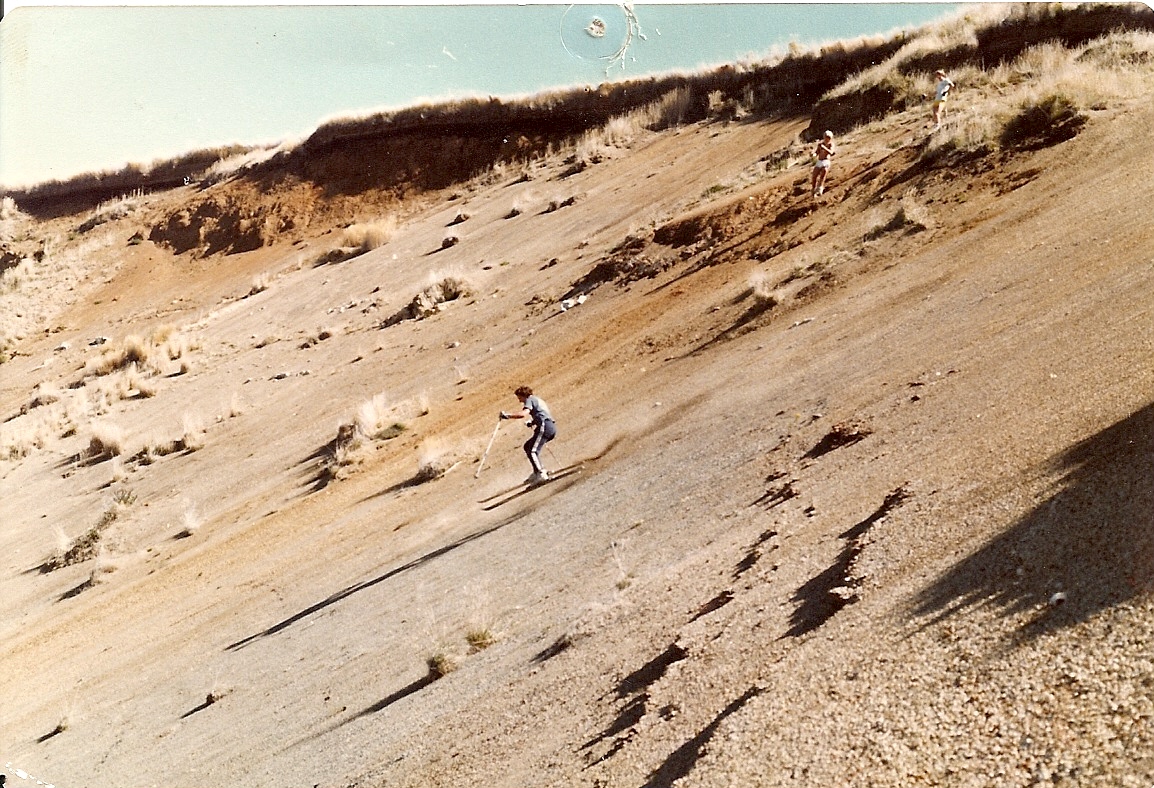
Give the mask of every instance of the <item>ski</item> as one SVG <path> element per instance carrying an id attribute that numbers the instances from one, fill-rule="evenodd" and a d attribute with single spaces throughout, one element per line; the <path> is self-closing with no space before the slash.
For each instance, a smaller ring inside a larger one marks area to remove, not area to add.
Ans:
<path id="1" fill-rule="evenodd" d="M 516 488 L 499 493 L 481 502 L 494 501 L 490 504 L 482 507 L 484 511 L 491 511 L 535 490 L 549 485 L 556 481 L 578 474 L 583 470 L 583 466 L 578 465 L 569 467 L 556 472 L 544 481 L 520 485 Z"/>

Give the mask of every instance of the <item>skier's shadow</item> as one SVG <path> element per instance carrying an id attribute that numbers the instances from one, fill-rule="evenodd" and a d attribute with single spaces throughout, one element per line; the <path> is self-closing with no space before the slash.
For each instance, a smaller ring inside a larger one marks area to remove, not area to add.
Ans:
<path id="1" fill-rule="evenodd" d="M 345 599 L 382 583 L 404 573 L 418 568 L 457 549 L 491 534 L 528 515 L 532 506 L 508 517 L 493 525 L 465 536 L 455 541 L 424 554 L 406 563 L 387 571 L 376 577 L 347 587 L 330 595 L 324 599 L 261 631 L 228 645 L 225 651 L 237 651 L 246 647 L 259 640 L 275 635 Z"/>

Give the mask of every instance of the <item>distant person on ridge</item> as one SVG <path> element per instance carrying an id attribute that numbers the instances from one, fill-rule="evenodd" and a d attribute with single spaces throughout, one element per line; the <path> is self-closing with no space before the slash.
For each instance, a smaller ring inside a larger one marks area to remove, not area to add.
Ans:
<path id="1" fill-rule="evenodd" d="M 548 480 L 549 476 L 542 465 L 539 454 L 542 447 L 556 436 L 555 423 L 545 402 L 535 395 L 529 386 L 520 386 L 514 392 L 521 404 L 521 410 L 508 413 L 500 411 L 500 419 L 514 419 L 527 418 L 531 420 L 526 424 L 534 429 L 533 436 L 522 446 L 531 464 L 533 472 L 525 481 L 526 484 L 537 484 Z"/>
<path id="2" fill-rule="evenodd" d="M 950 90 L 954 87 L 954 83 L 949 78 L 944 70 L 939 69 L 935 72 L 935 76 L 939 78 L 935 91 L 935 95 L 931 106 L 933 123 L 933 128 L 936 130 L 940 128 L 945 115 L 946 105 L 947 100 Z"/>
<path id="3" fill-rule="evenodd" d="M 832 157 L 835 153 L 832 131 L 826 130 L 815 150 L 816 159 L 812 173 L 811 184 L 812 193 L 815 198 L 823 194 L 825 181 L 829 171 Z"/>

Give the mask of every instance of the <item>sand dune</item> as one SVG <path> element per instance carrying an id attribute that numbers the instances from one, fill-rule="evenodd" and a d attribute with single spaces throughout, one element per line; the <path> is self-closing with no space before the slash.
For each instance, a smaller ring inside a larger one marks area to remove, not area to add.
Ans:
<path id="1" fill-rule="evenodd" d="M 55 216 L 6 211 L 0 231 L 20 261 L 4 272 L 0 566 L 0 758 L 13 786 L 18 768 L 56 785 L 586 786 L 1149 785 L 1154 779 L 1154 668 L 1147 642 L 1154 611 L 1154 385 L 1152 155 L 1140 144 L 1154 120 L 1151 36 L 1140 31 L 1037 48 L 985 68 L 957 63 L 959 92 L 943 130 L 930 134 L 925 103 L 895 98 L 883 114 L 842 128 L 825 195 L 809 194 L 811 115 L 748 110 L 720 99 L 706 117 L 654 130 L 641 121 L 567 138 L 418 189 L 344 189 L 267 168 Z M 577 471 L 525 490 L 524 426 L 503 421 L 479 477 L 478 462 L 516 385 L 529 384 L 553 407 L 560 433 L 544 456 L 547 467 Z M 906 91 L 931 78 L 911 66 Z"/>

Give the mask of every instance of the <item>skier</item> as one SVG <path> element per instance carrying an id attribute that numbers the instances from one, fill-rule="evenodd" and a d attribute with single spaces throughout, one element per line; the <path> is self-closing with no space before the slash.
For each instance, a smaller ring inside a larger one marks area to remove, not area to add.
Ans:
<path id="1" fill-rule="evenodd" d="M 533 473 L 525 480 L 525 484 L 537 484 L 548 480 L 549 476 L 542 465 L 539 454 L 542 447 L 556 436 L 555 423 L 545 402 L 535 395 L 529 386 L 520 386 L 514 392 L 521 404 L 521 410 L 508 413 L 501 410 L 500 419 L 513 419 L 528 418 L 527 426 L 534 428 L 533 436 L 525 443 L 523 447 L 532 467 Z"/>

